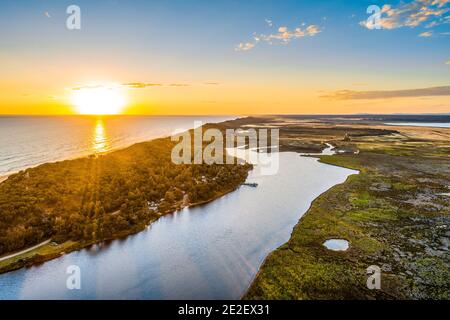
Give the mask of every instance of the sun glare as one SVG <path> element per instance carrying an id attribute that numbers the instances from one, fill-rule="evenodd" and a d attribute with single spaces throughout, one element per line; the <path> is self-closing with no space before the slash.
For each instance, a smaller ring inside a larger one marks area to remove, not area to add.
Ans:
<path id="1" fill-rule="evenodd" d="M 90 87 L 80 88 L 72 92 L 71 101 L 79 114 L 96 115 L 109 115 L 121 113 L 126 103 L 125 95 L 119 87 L 113 87 L 99 86 L 97 87 Z"/>
<path id="2" fill-rule="evenodd" d="M 92 143 L 92 150 L 96 153 L 101 153 L 105 152 L 109 149 L 108 138 L 105 131 L 105 127 L 104 123 L 102 119 L 97 119 L 94 131 Z"/>

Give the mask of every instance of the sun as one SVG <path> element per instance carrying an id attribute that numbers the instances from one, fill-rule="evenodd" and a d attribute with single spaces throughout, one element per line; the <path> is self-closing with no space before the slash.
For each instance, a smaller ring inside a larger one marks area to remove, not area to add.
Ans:
<path id="1" fill-rule="evenodd" d="M 123 92 L 119 86 L 92 86 L 90 87 L 84 87 L 73 90 L 70 100 L 76 109 L 77 114 L 94 115 L 112 115 L 121 113 L 126 104 L 126 99 Z"/>

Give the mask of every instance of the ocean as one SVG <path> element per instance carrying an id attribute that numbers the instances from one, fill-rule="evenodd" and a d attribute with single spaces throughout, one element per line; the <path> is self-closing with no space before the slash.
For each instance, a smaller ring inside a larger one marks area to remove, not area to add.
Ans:
<path id="1" fill-rule="evenodd" d="M 86 156 L 106 152 L 131 145 L 135 143 L 171 135 L 174 132 L 180 130 L 184 131 L 194 127 L 194 121 L 201 121 L 205 123 L 211 122 L 215 123 L 237 118 L 232 116 L 105 116 L 101 117 L 89 116 L 1 116 L 0 121 L 0 178 L 24 169 L 46 163 Z"/>

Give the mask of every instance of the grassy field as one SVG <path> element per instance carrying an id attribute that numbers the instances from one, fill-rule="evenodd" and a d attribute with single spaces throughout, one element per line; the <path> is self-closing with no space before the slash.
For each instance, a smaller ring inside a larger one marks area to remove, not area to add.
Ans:
<path id="1" fill-rule="evenodd" d="M 360 170 L 359 174 L 350 176 L 345 183 L 334 187 L 315 200 L 309 210 L 295 228 L 289 241 L 267 257 L 254 282 L 244 297 L 246 299 L 450 299 L 450 257 L 448 249 L 450 218 L 450 203 L 448 195 L 450 182 L 450 149 L 449 140 L 450 129 L 439 130 L 442 139 L 437 139 L 422 128 L 412 134 L 409 128 L 402 132 L 386 135 L 353 137 L 345 143 L 339 136 L 329 141 L 342 149 L 360 150 L 358 154 L 351 153 L 321 157 L 320 162 Z M 366 285 L 367 276 L 366 268 L 374 264 L 381 268 L 381 290 L 369 290 Z M 349 241 L 350 247 L 345 252 L 332 251 L 323 246 L 324 241 L 331 238 L 341 238 Z"/>
<path id="2" fill-rule="evenodd" d="M 9 259 L 0 262 L 0 273 L 13 270 L 20 268 L 24 266 L 30 266 L 34 264 L 41 263 L 48 260 L 55 258 L 63 254 L 74 250 L 79 248 L 79 243 L 72 241 L 67 241 L 60 244 L 50 243 L 30 251 Z"/>

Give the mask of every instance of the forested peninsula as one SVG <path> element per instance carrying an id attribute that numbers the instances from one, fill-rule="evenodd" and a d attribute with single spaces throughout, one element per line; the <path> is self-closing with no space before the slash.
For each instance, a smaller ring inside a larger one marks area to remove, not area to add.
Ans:
<path id="1" fill-rule="evenodd" d="M 105 154 L 41 165 L 12 175 L 5 181 L 0 184 L 0 258 L 49 240 L 48 244 L 31 253 L 21 254 L 14 258 L 0 260 L 0 272 L 5 272 L 57 257 L 62 254 L 88 246 L 105 240 L 118 238 L 141 231 L 161 216 L 185 207 L 205 203 L 234 190 L 244 182 L 252 166 L 248 164 L 174 164 L 171 160 L 171 152 L 176 143 L 168 137 L 136 144 L 124 149 Z"/>

